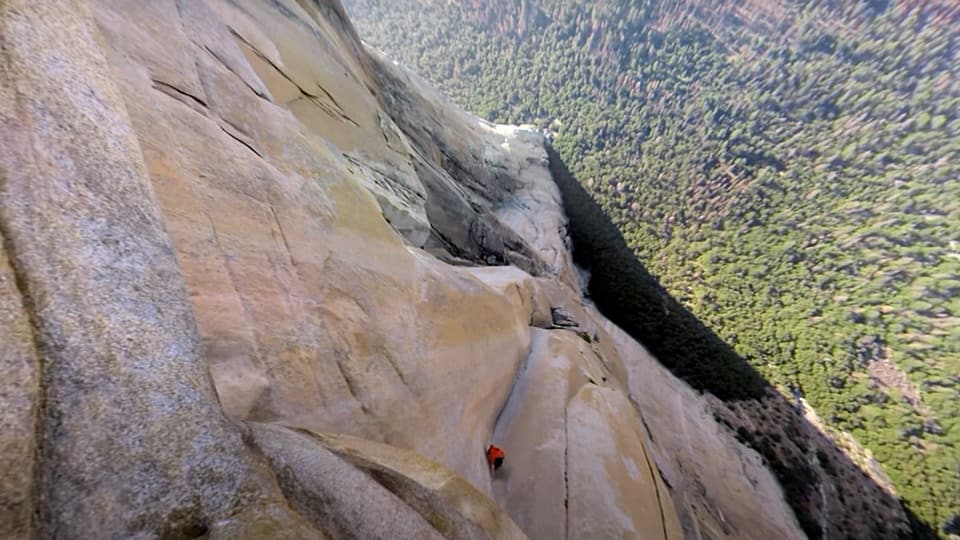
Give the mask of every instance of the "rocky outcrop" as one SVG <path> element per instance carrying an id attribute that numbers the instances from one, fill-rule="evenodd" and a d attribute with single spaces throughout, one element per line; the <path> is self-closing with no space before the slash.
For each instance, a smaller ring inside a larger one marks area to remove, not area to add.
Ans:
<path id="1" fill-rule="evenodd" d="M 572 286 L 575 282 L 569 246 L 565 233 L 566 220 L 557 210 L 561 204 L 560 192 L 551 179 L 542 136 L 513 126 L 499 126 L 450 109 L 447 101 L 413 73 L 375 54 L 370 69 L 384 90 L 380 100 L 397 120 L 415 148 L 414 162 L 430 194 L 426 209 L 435 233 L 433 241 L 469 259 L 490 263 L 508 262 L 536 275 L 547 274 L 556 276 Z"/>
<path id="2" fill-rule="evenodd" d="M 707 416 L 679 414 L 700 401 L 680 383 L 650 366 L 633 341 L 617 332 L 582 298 L 571 259 L 559 193 L 551 180 L 540 135 L 520 128 L 492 125 L 459 111 L 414 75 L 364 48 L 335 0 L 10 1 L 0 5 L 0 365 L 0 538 L 560 538 L 801 537 L 767 470 L 748 470 L 759 491 L 724 491 L 733 469 L 748 462 Z M 507 448 L 507 466 L 491 476 L 482 453 L 491 440 Z M 697 438 L 665 435 L 677 419 L 697 425 Z M 677 390 L 654 399 L 637 399 L 647 383 Z M 643 419 L 670 399 L 663 423 Z M 711 458 L 712 444 L 731 447 Z"/>

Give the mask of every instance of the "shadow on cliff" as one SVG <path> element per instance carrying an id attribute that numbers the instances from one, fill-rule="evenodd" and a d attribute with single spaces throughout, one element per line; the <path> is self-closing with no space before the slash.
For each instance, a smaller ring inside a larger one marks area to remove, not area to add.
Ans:
<path id="1" fill-rule="evenodd" d="M 760 453 L 783 487 L 787 500 L 810 539 L 824 538 L 821 515 L 842 516 L 842 523 L 831 523 L 830 530 L 842 533 L 847 538 L 897 538 L 936 539 L 938 534 L 911 511 L 908 502 L 898 500 L 857 466 L 831 439 L 797 412 L 796 405 L 777 391 L 758 371 L 672 296 L 659 283 L 640 262 L 601 207 L 573 176 L 557 152 L 548 145 L 551 172 L 561 191 L 573 242 L 575 263 L 590 271 L 589 294 L 601 312 L 640 342 L 674 374 L 698 391 L 712 394 L 724 402 L 725 406 L 715 408 L 714 417 L 731 430 L 738 440 Z M 886 519 L 903 507 L 910 522 L 910 531 L 892 528 Z M 828 503 L 820 487 L 821 480 L 835 487 Z"/>

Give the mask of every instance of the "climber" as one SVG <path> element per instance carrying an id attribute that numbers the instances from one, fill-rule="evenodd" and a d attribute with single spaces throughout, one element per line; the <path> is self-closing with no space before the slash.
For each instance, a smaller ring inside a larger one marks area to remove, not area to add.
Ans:
<path id="1" fill-rule="evenodd" d="M 500 448 L 491 444 L 486 452 L 491 474 L 502 465 L 505 458 L 505 452 Z"/>

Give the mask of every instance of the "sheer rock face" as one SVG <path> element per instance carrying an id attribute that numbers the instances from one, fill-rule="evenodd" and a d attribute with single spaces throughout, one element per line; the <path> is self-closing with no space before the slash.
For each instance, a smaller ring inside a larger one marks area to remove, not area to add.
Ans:
<path id="1" fill-rule="evenodd" d="M 407 71 L 364 49 L 336 0 L 49 0 L 0 3 L 0 427 L 0 537 L 5 538 L 440 538 L 681 538 L 699 519 L 673 503 L 689 486 L 663 482 L 685 472 L 659 463 L 686 441 L 650 436 L 643 427 L 633 384 L 635 352 L 611 338 L 604 319 L 582 300 L 571 261 L 559 195 L 548 174 L 541 136 L 519 128 L 491 125 L 461 112 Z M 760 537 L 796 538 L 793 530 L 743 521 L 734 512 L 727 528 L 710 535 L 740 537 L 750 524 Z M 770 491 L 736 493 L 744 506 L 763 505 L 781 513 L 782 496 Z M 491 441 L 507 448 L 507 466 L 491 475 L 482 452 Z"/>

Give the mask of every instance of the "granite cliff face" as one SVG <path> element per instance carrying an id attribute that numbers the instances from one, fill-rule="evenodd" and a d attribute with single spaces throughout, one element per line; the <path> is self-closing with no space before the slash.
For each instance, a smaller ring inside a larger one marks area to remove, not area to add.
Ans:
<path id="1" fill-rule="evenodd" d="M 49 0 L 0 3 L 0 378 L 0 538 L 803 538 L 775 480 L 758 457 L 717 425 L 705 400 L 682 384 L 584 300 L 572 262 L 563 209 L 539 134 L 516 127 L 491 125 L 456 109 L 413 74 L 364 48 L 336 0 Z M 507 465 L 491 476 L 482 451 L 491 441 L 507 449 Z"/>

